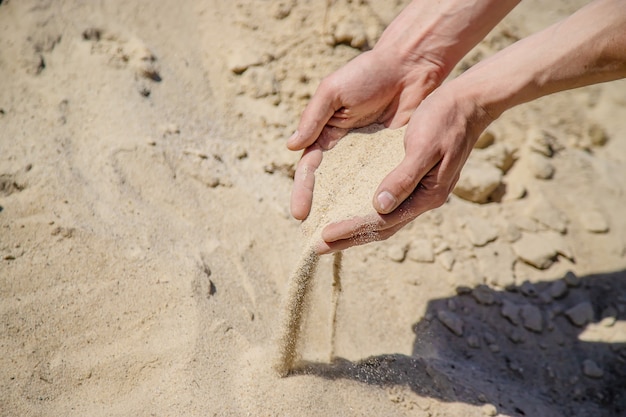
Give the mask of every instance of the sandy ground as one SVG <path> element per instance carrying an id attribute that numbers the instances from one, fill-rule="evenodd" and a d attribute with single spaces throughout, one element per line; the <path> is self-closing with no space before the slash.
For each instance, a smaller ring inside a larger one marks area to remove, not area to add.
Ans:
<path id="1" fill-rule="evenodd" d="M 197 1 L 68 1 L 3 0 L 0 11 L 0 416 L 360 416 L 626 416 L 626 82 L 617 82 L 560 94 L 511 110 L 489 128 L 493 138 L 474 152 L 456 192 L 442 208 L 424 215 L 388 241 L 345 251 L 335 326 L 331 300 L 332 258 L 322 257 L 299 349 L 305 369 L 281 380 L 270 368 L 283 295 L 304 243 L 299 224 L 287 214 L 291 177 L 298 155 L 287 151 L 284 144 L 320 79 L 371 45 L 403 5 L 404 1 Z M 524 2 L 459 64 L 456 74 L 482 58 L 568 14 L 585 2 L 559 0 L 546 5 L 536 0 Z"/>

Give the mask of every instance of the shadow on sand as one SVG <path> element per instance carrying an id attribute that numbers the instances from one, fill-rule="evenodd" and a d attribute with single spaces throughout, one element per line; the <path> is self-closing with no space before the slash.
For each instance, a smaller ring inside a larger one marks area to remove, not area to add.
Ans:
<path id="1" fill-rule="evenodd" d="M 417 394 L 442 400 L 474 404 L 491 403 L 502 413 L 514 416 L 626 416 L 626 332 L 622 322 L 626 319 L 626 270 L 617 272 L 592 275 L 580 278 L 570 273 L 555 281 L 521 285 L 504 291 L 495 291 L 485 286 L 473 288 L 457 288 L 457 296 L 430 301 L 424 318 L 413 326 L 416 336 L 412 355 L 386 354 L 370 357 L 355 363 L 338 357 L 331 364 L 307 363 L 297 372 L 332 379 L 344 378 L 378 386 L 406 386 Z M 601 333 L 600 341 L 579 338 L 581 334 L 592 327 Z"/>

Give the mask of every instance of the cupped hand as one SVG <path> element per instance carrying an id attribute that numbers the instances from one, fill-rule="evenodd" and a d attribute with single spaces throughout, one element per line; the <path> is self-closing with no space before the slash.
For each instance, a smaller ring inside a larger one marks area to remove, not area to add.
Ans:
<path id="1" fill-rule="evenodd" d="M 356 218 L 328 225 L 322 232 L 323 241 L 318 243 L 316 250 L 321 254 L 342 250 L 349 247 L 387 239 L 422 213 L 444 204 L 459 178 L 463 166 L 480 134 L 492 120 L 490 116 L 472 100 L 451 89 L 444 86 L 425 99 L 412 115 L 405 134 L 405 156 L 401 163 L 385 177 L 374 194 L 373 205 L 377 212 L 365 217 Z M 307 153 L 303 159 L 307 161 Z"/>
<path id="2" fill-rule="evenodd" d="M 310 212 L 314 186 L 314 172 L 321 162 L 323 152 L 330 149 L 352 128 L 362 127 L 377 122 L 393 128 L 406 124 L 411 114 L 419 104 L 441 81 L 444 75 L 440 67 L 435 63 L 425 59 L 411 64 L 403 63 L 384 52 L 380 52 L 375 49 L 362 54 L 323 80 L 303 112 L 297 130 L 288 141 L 287 145 L 290 150 L 304 149 L 303 155 L 296 168 L 291 200 L 291 213 L 297 219 L 304 220 Z"/>

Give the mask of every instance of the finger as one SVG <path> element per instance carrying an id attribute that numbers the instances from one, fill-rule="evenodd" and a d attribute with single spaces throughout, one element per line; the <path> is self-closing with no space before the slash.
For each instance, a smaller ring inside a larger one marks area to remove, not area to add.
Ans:
<path id="1" fill-rule="evenodd" d="M 387 214 L 392 212 L 406 199 L 412 194 L 423 177 L 437 165 L 442 157 L 436 153 L 425 149 L 418 153 L 408 151 L 404 158 L 397 167 L 392 170 L 383 180 L 376 190 L 373 200 L 373 206 L 380 214 Z"/>
<path id="2" fill-rule="evenodd" d="M 304 220 L 309 215 L 313 197 L 313 192 L 315 180 L 314 173 L 319 166 L 322 160 L 322 150 L 319 146 L 313 145 L 305 150 L 299 162 L 298 162 L 294 176 L 294 182 L 291 197 L 291 212 L 293 217 L 299 220 Z"/>
<path id="3" fill-rule="evenodd" d="M 346 135 L 349 131 L 349 129 L 341 128 L 330 126 L 325 126 L 316 141 L 316 144 L 324 151 L 330 150 L 336 145 L 338 141 Z"/>
<path id="4" fill-rule="evenodd" d="M 315 142 L 320 135 L 324 127 L 332 116 L 342 107 L 332 93 L 331 83 L 324 79 L 302 113 L 298 127 L 296 131 L 288 140 L 287 147 L 291 150 L 296 150 L 303 149 Z"/>
<path id="5" fill-rule="evenodd" d="M 347 249 L 354 246 L 362 245 L 376 241 L 386 240 L 406 225 L 409 221 L 401 223 L 387 229 L 363 234 L 359 234 L 340 240 L 329 242 L 322 240 L 318 242 L 315 248 L 316 252 L 321 255 L 335 252 Z"/>

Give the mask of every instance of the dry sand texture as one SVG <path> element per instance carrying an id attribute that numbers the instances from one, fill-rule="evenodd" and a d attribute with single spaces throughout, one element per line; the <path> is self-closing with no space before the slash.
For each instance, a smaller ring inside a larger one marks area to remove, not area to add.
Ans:
<path id="1" fill-rule="evenodd" d="M 292 171 L 298 156 L 285 150 L 284 141 L 295 128 L 298 116 L 321 78 L 376 42 L 383 28 L 406 3 L 385 0 L 317 2 L 297 1 L 65 1 L 3 0 L 0 9 L 0 415 L 143 416 L 155 415 L 278 416 L 360 415 L 403 416 L 617 416 L 625 414 L 626 348 L 626 216 L 626 83 L 618 82 L 565 93 L 516 108 L 496 122 L 471 158 L 455 193 L 441 209 L 424 215 L 388 241 L 345 251 L 340 296 L 335 315 L 332 303 L 332 257 L 322 257 L 302 331 L 302 358 L 308 362 L 306 372 L 280 379 L 270 367 L 281 302 L 304 245 L 300 227 L 287 213 Z M 583 0 L 546 2 L 525 1 L 461 62 L 457 71 L 576 9 Z"/>

